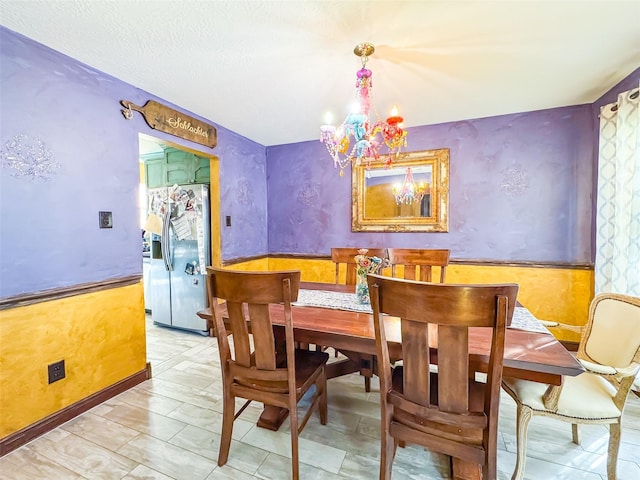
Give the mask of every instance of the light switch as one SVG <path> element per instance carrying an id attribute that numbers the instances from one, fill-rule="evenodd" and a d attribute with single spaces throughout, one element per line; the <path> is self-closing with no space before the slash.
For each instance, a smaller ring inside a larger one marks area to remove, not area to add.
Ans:
<path id="1" fill-rule="evenodd" d="M 113 226 L 112 212 L 108 211 L 100 211 L 99 214 L 99 228 L 112 228 Z"/>

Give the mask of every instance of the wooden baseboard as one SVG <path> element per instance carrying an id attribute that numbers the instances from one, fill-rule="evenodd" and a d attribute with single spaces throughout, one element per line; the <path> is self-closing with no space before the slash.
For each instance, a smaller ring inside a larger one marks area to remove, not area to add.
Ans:
<path id="1" fill-rule="evenodd" d="M 469 259 L 467 258 L 451 258 L 448 265 L 465 265 L 490 267 L 494 266 L 499 267 L 519 267 L 542 268 L 566 269 L 581 270 L 593 270 L 594 266 L 593 263 L 560 262 L 544 261 L 518 260 Z M 246 257 L 239 257 L 223 260 L 221 263 L 223 267 L 231 267 L 236 264 L 264 259 L 271 259 L 312 260 L 331 260 L 331 255 L 325 254 L 291 253 L 276 253 L 264 254 Z"/>
<path id="2" fill-rule="evenodd" d="M 47 290 L 17 295 L 0 299 L 0 310 L 9 309 L 19 307 L 80 295 L 133 285 L 142 281 L 142 275 L 130 275 L 130 276 L 119 278 L 87 283 L 65 287 L 55 288 Z"/>
<path id="3" fill-rule="evenodd" d="M 68 406 L 57 412 L 39 421 L 0 440 L 0 457 L 1 457 L 40 436 L 113 397 L 152 377 L 151 376 L 151 364 L 148 362 L 146 368 L 120 381 L 73 404 Z"/>

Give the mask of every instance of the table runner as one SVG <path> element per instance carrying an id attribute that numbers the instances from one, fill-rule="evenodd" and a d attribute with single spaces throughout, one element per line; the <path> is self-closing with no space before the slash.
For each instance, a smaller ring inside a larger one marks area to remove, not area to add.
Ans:
<path id="1" fill-rule="evenodd" d="M 303 306 L 308 306 L 351 311 L 363 313 L 372 313 L 371 305 L 358 303 L 355 293 L 350 293 L 316 290 L 311 290 L 299 289 L 298 300 L 292 305 Z M 512 322 L 509 328 L 542 333 L 550 333 L 536 318 L 527 308 L 515 306 Z"/>
<path id="2" fill-rule="evenodd" d="M 352 311 L 364 313 L 372 313 L 371 305 L 367 304 L 360 304 L 357 300 L 355 293 L 336 292 L 319 290 L 309 290 L 299 289 L 298 300 L 292 305 L 305 306 L 309 306 L 333 309 Z"/>

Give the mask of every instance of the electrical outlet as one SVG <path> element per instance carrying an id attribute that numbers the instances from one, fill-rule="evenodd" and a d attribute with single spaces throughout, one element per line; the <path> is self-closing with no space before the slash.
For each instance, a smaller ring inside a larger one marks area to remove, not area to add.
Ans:
<path id="1" fill-rule="evenodd" d="M 60 361 L 48 365 L 48 383 L 50 384 L 57 381 L 65 378 L 65 364 L 64 359 Z"/>

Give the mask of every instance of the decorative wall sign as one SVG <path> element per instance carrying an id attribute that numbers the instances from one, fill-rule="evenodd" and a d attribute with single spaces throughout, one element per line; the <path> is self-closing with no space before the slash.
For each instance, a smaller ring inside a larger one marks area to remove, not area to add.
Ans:
<path id="1" fill-rule="evenodd" d="M 145 105 L 141 107 L 123 99 L 120 103 L 126 108 L 122 112 L 125 118 L 129 120 L 133 115 L 132 110 L 140 112 L 147 123 L 151 128 L 213 148 L 217 145 L 217 132 L 215 127 L 199 120 L 158 103 L 154 101 L 147 101 Z"/>

